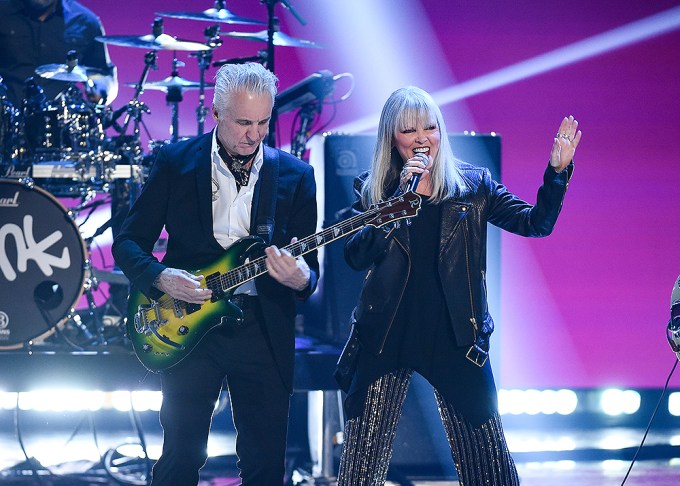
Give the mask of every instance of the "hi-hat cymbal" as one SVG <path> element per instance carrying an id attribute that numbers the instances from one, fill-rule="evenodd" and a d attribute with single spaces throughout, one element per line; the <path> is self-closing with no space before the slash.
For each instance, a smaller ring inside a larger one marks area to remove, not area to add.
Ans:
<path id="1" fill-rule="evenodd" d="M 120 46 L 142 48 L 150 50 L 165 50 L 188 51 L 202 51 L 212 49 L 208 45 L 192 41 L 181 40 L 167 34 L 162 34 L 156 37 L 151 34 L 140 36 L 124 36 L 120 35 L 102 36 L 97 36 L 96 40 L 100 42 Z"/>
<path id="2" fill-rule="evenodd" d="M 169 76 L 163 80 L 148 82 L 143 85 L 144 89 L 159 90 L 167 92 L 169 89 L 176 88 L 181 90 L 198 89 L 200 88 L 200 82 L 187 80 L 178 76 Z M 214 87 L 214 83 L 204 83 L 204 88 L 209 89 Z M 136 86 L 136 83 L 126 83 L 130 86 Z"/>
<path id="3" fill-rule="evenodd" d="M 62 81 L 73 82 L 85 82 L 89 79 L 93 79 L 107 75 L 104 70 L 77 65 L 70 67 L 64 64 L 46 64 L 36 68 L 35 73 L 43 78 Z"/>
<path id="4" fill-rule="evenodd" d="M 265 25 L 265 22 L 260 21 L 237 16 L 228 10 L 226 9 L 221 9 L 212 8 L 199 12 L 157 12 L 156 15 L 172 18 L 207 21 L 231 24 Z"/>
<path id="5" fill-rule="evenodd" d="M 322 48 L 324 47 L 311 41 L 295 38 L 287 35 L 281 32 L 274 32 L 273 41 L 274 45 L 279 46 L 301 47 L 312 48 Z M 255 40 L 264 42 L 268 42 L 268 32 L 264 30 L 262 31 L 253 33 L 243 32 L 234 32 L 224 33 L 224 35 L 237 38 L 241 38 L 251 40 Z"/>

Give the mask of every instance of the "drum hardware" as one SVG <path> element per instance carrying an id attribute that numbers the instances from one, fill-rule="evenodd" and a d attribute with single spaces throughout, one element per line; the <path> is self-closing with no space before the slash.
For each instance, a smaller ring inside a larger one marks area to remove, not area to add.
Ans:
<path id="1" fill-rule="evenodd" d="M 35 73 L 44 78 L 49 79 L 69 82 L 73 83 L 78 82 L 85 83 L 94 78 L 107 76 L 105 71 L 101 69 L 78 65 L 77 54 L 75 50 L 70 50 L 67 54 L 67 60 L 66 64 L 49 64 L 40 66 L 36 68 Z"/>
<path id="2" fill-rule="evenodd" d="M 157 58 L 156 51 L 153 50 L 146 53 L 144 58 L 145 65 L 139 81 L 136 86 L 134 95 L 127 105 L 114 112 L 112 123 L 117 132 L 125 137 L 130 121 L 134 120 L 132 136 L 134 140 L 139 140 L 140 130 L 140 126 L 143 127 L 149 137 L 151 137 L 145 125 L 143 124 L 142 117 L 144 113 L 150 113 L 150 110 L 146 104 L 138 99 L 144 91 L 144 87 L 150 69 L 158 69 L 156 64 Z M 116 118 L 125 112 L 125 119 L 122 127 L 117 128 Z"/>
<path id="3" fill-rule="evenodd" d="M 212 49 L 191 54 L 190 55 L 197 57 L 199 70 L 199 104 L 196 109 L 197 125 L 197 134 L 201 136 L 204 132 L 204 124 L 209 110 L 205 105 L 205 88 L 209 86 L 212 87 L 212 83 L 208 84 L 205 81 L 205 72 L 212 62 L 214 48 L 221 46 L 222 42 L 220 38 L 220 32 L 219 25 L 207 27 L 204 31 L 204 35 L 207 41 L 207 44 L 213 47 Z M 222 8 L 217 10 L 225 10 L 223 1 L 221 2 L 217 1 L 216 6 Z"/>
<path id="4" fill-rule="evenodd" d="M 173 57 L 172 66 L 172 71 L 170 76 L 161 81 L 148 82 L 143 85 L 144 89 L 158 90 L 166 93 L 166 101 L 171 107 L 171 140 L 173 143 L 178 141 L 179 137 L 179 104 L 183 99 L 182 95 L 184 90 L 195 89 L 200 89 L 202 94 L 199 97 L 199 107 L 196 114 L 199 118 L 199 133 L 201 130 L 201 115 L 205 120 L 205 114 L 201 109 L 204 98 L 205 87 L 211 88 L 215 85 L 211 83 L 205 83 L 203 73 L 201 73 L 201 81 L 197 82 L 187 80 L 179 76 L 178 68 L 184 66 L 184 63 Z M 209 59 L 212 51 L 201 51 Z M 207 60 L 207 66 L 211 62 Z M 198 59 L 203 59 L 203 55 Z"/>
<path id="5" fill-rule="evenodd" d="M 101 156 L 104 158 L 104 163 L 97 164 L 86 167 L 82 164 L 77 163 L 37 163 L 32 166 L 33 178 L 43 179 L 69 179 L 75 182 L 86 182 L 94 184 L 98 181 L 109 182 L 119 179 L 131 179 L 135 181 L 141 180 L 144 172 L 141 165 L 118 164 L 110 165 L 109 161 L 113 159 L 117 159 L 122 156 L 109 153 L 105 153 Z"/>
<path id="6" fill-rule="evenodd" d="M 179 89 L 183 90 L 198 89 L 200 86 L 200 82 L 187 80 L 179 76 L 176 68 L 184 66 L 184 63 L 174 58 L 173 61 L 173 71 L 172 75 L 160 81 L 152 81 L 144 84 L 144 90 L 155 90 L 167 92 L 170 89 Z M 127 86 L 136 87 L 137 83 L 126 83 Z M 214 83 L 206 83 L 206 87 L 214 87 Z"/>
<path id="7" fill-rule="evenodd" d="M 314 48 L 324 48 L 323 46 L 312 41 L 292 37 L 280 31 L 274 31 L 273 36 L 273 44 L 276 46 L 291 47 Z M 226 36 L 263 42 L 268 42 L 269 33 L 265 30 L 253 33 L 245 32 L 230 32 L 225 34 Z"/>
<path id="8" fill-rule="evenodd" d="M 0 177 L 15 178 L 19 178 L 28 177 L 28 173 L 22 165 L 21 160 L 27 151 L 22 141 L 23 137 L 21 111 L 19 107 L 15 107 L 9 100 L 7 96 L 7 90 L 0 75 Z"/>
<path id="9" fill-rule="evenodd" d="M 137 36 L 116 35 L 104 36 L 98 36 L 94 38 L 100 42 L 119 46 L 141 48 L 154 51 L 161 50 L 186 51 L 192 51 L 192 52 L 211 49 L 211 46 L 197 42 L 178 39 L 163 32 L 163 19 L 159 17 L 155 19 L 152 28 L 152 34 Z"/>
<path id="10" fill-rule="evenodd" d="M 217 0 L 214 4 L 214 8 L 207 9 L 199 13 L 191 12 L 160 12 L 155 14 L 164 17 L 215 22 L 231 24 L 240 24 L 261 25 L 265 23 L 263 22 L 238 16 L 226 9 L 224 0 Z"/>
<path id="11" fill-rule="evenodd" d="M 14 107 L 6 98 L 0 97 L 0 165 L 9 164 L 19 159 L 20 155 L 19 135 L 20 125 L 20 115 L 19 110 Z"/>
<path id="12" fill-rule="evenodd" d="M 212 50 L 222 44 L 219 35 L 219 26 L 212 26 L 204 30 L 207 41 L 194 55 L 199 61 L 200 80 L 198 82 L 187 80 L 179 76 L 178 68 L 185 64 L 178 60 L 174 51 L 171 75 L 160 81 L 147 82 L 148 69 L 143 73 L 142 80 L 135 85 L 136 89 L 135 100 L 147 89 L 164 91 L 166 95 L 166 101 L 171 107 L 171 141 L 176 142 L 179 138 L 179 104 L 183 99 L 183 91 L 190 89 L 199 89 L 199 105 L 197 109 L 198 132 L 202 134 L 205 119 L 208 111 L 204 106 L 205 94 L 205 89 L 213 87 L 213 83 L 206 83 L 204 74 L 212 59 Z M 154 35 L 162 30 L 162 19 L 158 18 L 154 23 Z M 157 69 L 155 63 L 157 59 L 153 58 L 153 69 Z M 119 133 L 125 133 L 124 127 Z M 103 43 L 107 40 L 102 38 Z M 155 54 L 155 50 L 150 51 Z"/>
<path id="13" fill-rule="evenodd" d="M 289 10 L 292 14 L 302 25 L 307 24 L 292 6 L 288 0 L 260 0 L 267 6 L 267 15 L 268 21 L 266 35 L 264 39 L 262 35 L 264 31 L 259 33 L 254 37 L 250 37 L 251 40 L 257 40 L 261 41 L 266 40 L 267 44 L 267 50 L 266 66 L 271 72 L 275 73 L 275 66 L 274 45 L 286 45 L 298 47 L 321 47 L 313 43 L 306 44 L 306 41 L 302 42 L 293 42 L 298 40 L 280 33 L 279 19 L 275 15 L 274 8 L 279 1 L 285 8 Z M 267 137 L 267 144 L 272 147 L 276 147 L 276 134 L 277 114 L 273 110 L 270 122 L 270 128 Z M 242 32 L 241 35 L 233 36 L 247 38 Z"/>

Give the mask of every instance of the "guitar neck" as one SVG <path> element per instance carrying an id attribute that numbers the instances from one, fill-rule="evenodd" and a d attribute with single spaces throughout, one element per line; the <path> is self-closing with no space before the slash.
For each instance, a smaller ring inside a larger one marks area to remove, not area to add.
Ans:
<path id="1" fill-rule="evenodd" d="M 376 218 L 384 209 L 384 204 L 353 216 L 321 231 L 290 244 L 283 248 L 289 252 L 293 257 L 301 256 L 338 239 L 351 234 L 370 224 L 379 226 L 388 222 Z M 230 290 L 267 272 L 266 256 L 262 256 L 248 262 L 243 265 L 226 272 L 220 276 L 221 287 L 226 291 Z"/>

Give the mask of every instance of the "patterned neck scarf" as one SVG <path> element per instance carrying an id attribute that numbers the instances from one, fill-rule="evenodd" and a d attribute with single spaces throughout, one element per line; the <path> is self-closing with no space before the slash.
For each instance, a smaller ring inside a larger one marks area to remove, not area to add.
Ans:
<path id="1" fill-rule="evenodd" d="M 225 163 L 235 179 L 237 187 L 237 192 L 242 187 L 248 185 L 252 165 L 248 166 L 248 165 L 255 157 L 257 150 L 251 154 L 247 155 L 238 155 L 234 156 L 228 153 L 219 140 L 217 138 L 218 151 L 219 155 Z"/>

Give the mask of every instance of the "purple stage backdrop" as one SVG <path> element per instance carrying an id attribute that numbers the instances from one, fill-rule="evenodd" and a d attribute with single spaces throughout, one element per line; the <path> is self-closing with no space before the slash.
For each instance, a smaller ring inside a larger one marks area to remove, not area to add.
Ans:
<path id="1" fill-rule="evenodd" d="M 573 113 L 585 133 L 577 154 L 575 172 L 556 231 L 547 239 L 531 240 L 505 234 L 502 238 L 501 307 L 493 310 L 499 331 L 494 345 L 500 348 L 499 385 L 503 387 L 662 387 L 674 357 L 665 339 L 671 289 L 680 269 L 680 162 L 677 150 L 680 126 L 680 7 L 672 0 L 636 1 L 573 0 L 569 2 L 522 1 L 380 0 L 290 0 L 304 26 L 280 3 L 275 8 L 283 33 L 323 45 L 323 49 L 280 47 L 275 48 L 275 70 L 283 90 L 318 70 L 353 74 L 355 84 L 351 97 L 335 106 L 325 106 L 316 129 L 328 121 L 327 130 L 354 133 L 374 131 L 380 108 L 391 91 L 405 84 L 416 84 L 431 92 L 442 106 L 450 131 L 498 132 L 502 138 L 502 181 L 517 194 L 533 202 L 560 118 Z M 211 0 L 118 1 L 82 0 L 102 18 L 108 35 L 141 35 L 149 33 L 156 12 L 199 11 L 213 7 Z M 214 52 L 215 60 L 256 55 L 267 44 L 226 36 L 230 32 L 258 32 L 265 27 L 221 23 L 224 44 Z M 171 116 L 162 91 L 146 91 L 142 98 L 153 110 L 145 119 L 151 139 L 168 139 Z M 144 49 L 109 46 L 121 83 L 137 83 L 143 68 Z M 165 33 L 200 42 L 208 22 L 165 18 Z M 189 90 L 180 106 L 179 135 L 196 135 L 197 92 Z M 233 0 L 226 5 L 236 15 L 266 21 L 266 7 L 258 0 Z M 172 51 L 159 51 L 157 71 L 150 72 L 149 81 L 164 79 L 171 74 Z M 289 145 L 293 112 L 282 115 L 277 132 L 280 146 Z M 186 63 L 179 75 L 190 80 L 198 80 L 197 59 L 180 52 L 177 57 Z M 113 107 L 120 107 L 133 96 L 133 88 L 122 86 Z M 352 88 L 346 77 L 336 82 L 335 97 L 339 98 Z"/>

